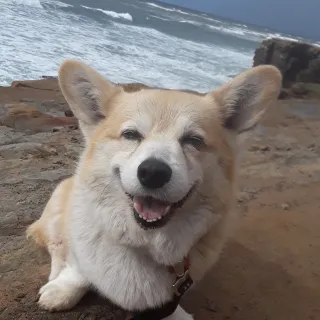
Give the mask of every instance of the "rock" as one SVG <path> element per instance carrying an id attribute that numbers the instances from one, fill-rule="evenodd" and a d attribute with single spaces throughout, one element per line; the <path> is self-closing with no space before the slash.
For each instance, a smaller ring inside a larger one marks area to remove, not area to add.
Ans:
<path id="1" fill-rule="evenodd" d="M 44 75 L 40 78 L 45 79 L 53 79 L 57 80 L 59 78 L 56 76 L 48 76 Z"/>
<path id="2" fill-rule="evenodd" d="M 45 90 L 60 91 L 60 86 L 59 88 L 58 80 L 54 78 L 50 78 L 48 79 L 36 80 L 20 81 L 16 81 L 12 82 L 11 87 L 23 87 L 36 89 Z"/>
<path id="3" fill-rule="evenodd" d="M 315 151 L 316 149 L 316 144 L 315 143 L 311 143 L 311 144 L 307 146 L 307 149 L 310 151 Z"/>
<path id="4" fill-rule="evenodd" d="M 290 208 L 288 204 L 285 203 L 281 205 L 282 210 L 286 210 L 285 211 L 289 210 L 289 208 Z"/>
<path id="5" fill-rule="evenodd" d="M 44 100 L 54 100 L 60 103 L 66 103 L 66 102 L 60 91 L 56 90 L 48 90 L 39 88 L 35 88 L 31 86 L 21 86 L 17 84 L 17 86 L 11 87 L 0 87 L 0 91 L 1 103 L 6 103 L 23 102 L 40 102 Z M 40 80 L 45 82 L 48 80 Z M 43 85 L 45 89 L 47 85 Z"/>
<path id="6" fill-rule="evenodd" d="M 283 85 L 287 88 L 296 82 L 303 82 L 320 83 L 320 48 L 306 43 L 280 39 L 267 39 L 262 42 L 259 48 L 256 49 L 254 57 L 254 66 L 269 64 L 276 66 L 282 72 L 283 78 Z"/>
<path id="7" fill-rule="evenodd" d="M 251 145 L 248 149 L 249 152 L 254 152 L 259 151 L 263 152 L 270 151 L 270 147 L 268 146 L 263 145 L 263 146 L 252 144 L 254 145 Z"/>
<path id="8" fill-rule="evenodd" d="M 116 83 L 115 85 L 123 87 L 124 91 L 129 92 L 134 92 L 139 91 L 143 89 L 149 89 L 158 88 L 156 87 L 151 87 L 141 83 L 126 83 L 122 84 L 120 83 Z M 181 89 L 180 91 L 181 91 L 198 95 L 204 95 L 207 93 L 202 93 L 197 91 L 185 89 Z M 163 90 L 169 90 L 171 89 L 167 89 L 161 88 Z"/>
<path id="9" fill-rule="evenodd" d="M 66 110 L 64 113 L 66 117 L 73 117 L 74 115 L 72 111 L 70 110 Z"/>
<path id="10" fill-rule="evenodd" d="M 143 89 L 150 89 L 150 87 L 144 84 L 140 83 L 128 83 L 122 84 L 118 83 L 115 85 L 121 86 L 125 89 L 123 90 L 127 92 L 132 92 L 139 91 Z"/>
<path id="11" fill-rule="evenodd" d="M 268 146 L 261 146 L 260 149 L 262 152 L 270 151 L 270 147 Z"/>
<path id="12" fill-rule="evenodd" d="M 8 104 L 0 108 L 0 124 L 4 126 L 12 128 L 19 131 L 26 131 L 37 132 L 52 131 L 53 128 L 60 127 L 64 127 L 72 125 L 77 125 L 77 120 L 74 118 L 60 117 L 56 117 L 40 112 L 35 104 L 17 103 L 19 104 Z"/>
<path id="13" fill-rule="evenodd" d="M 320 84 L 314 83 L 304 83 L 304 85 L 308 92 L 308 97 L 313 98 L 320 99 Z"/>
<path id="14" fill-rule="evenodd" d="M 292 93 L 299 96 L 302 95 L 306 95 L 308 92 L 308 90 L 305 84 L 300 82 L 298 83 L 296 83 L 292 85 L 291 89 Z"/>
<path id="15" fill-rule="evenodd" d="M 286 89 L 282 89 L 279 94 L 278 98 L 279 100 L 283 100 L 289 97 L 289 94 L 287 90 Z"/>

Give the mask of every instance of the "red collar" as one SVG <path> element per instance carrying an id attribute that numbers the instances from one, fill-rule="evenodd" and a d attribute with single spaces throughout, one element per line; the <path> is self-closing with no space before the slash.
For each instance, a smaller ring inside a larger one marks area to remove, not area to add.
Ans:
<path id="1" fill-rule="evenodd" d="M 186 256 L 182 261 L 172 266 L 169 266 L 168 269 L 170 273 L 175 274 L 179 277 L 183 276 L 184 273 L 188 271 L 189 271 L 190 267 L 190 263 L 189 256 Z"/>

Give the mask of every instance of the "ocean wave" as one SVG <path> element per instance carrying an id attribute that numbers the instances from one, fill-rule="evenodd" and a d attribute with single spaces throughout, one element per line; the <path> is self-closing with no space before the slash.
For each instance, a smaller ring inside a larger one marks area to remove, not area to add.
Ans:
<path id="1" fill-rule="evenodd" d="M 216 23 L 222 23 L 222 21 L 217 19 L 210 18 L 206 16 L 201 16 L 202 18 L 208 21 L 210 21 Z"/>
<path id="2" fill-rule="evenodd" d="M 197 26 L 202 26 L 203 24 L 199 22 L 188 20 L 181 20 L 177 22 L 191 24 Z"/>
<path id="3" fill-rule="evenodd" d="M 182 14 L 189 15 L 189 13 L 182 11 L 178 9 L 176 9 L 164 7 L 161 6 L 153 3 L 145 3 L 148 5 L 152 7 L 153 7 L 167 11 L 173 12 L 177 12 Z"/>
<path id="4" fill-rule="evenodd" d="M 74 7 L 73 5 L 67 4 L 59 1 L 51 0 L 41 0 L 42 5 L 43 4 L 47 4 L 50 5 L 54 7 L 66 8 L 70 7 Z"/>
<path id="5" fill-rule="evenodd" d="M 234 26 L 227 27 L 222 25 L 221 26 L 207 25 L 205 26 L 213 30 L 216 30 L 220 32 L 230 34 L 237 37 L 244 39 L 246 39 L 259 42 L 265 39 L 276 38 L 278 38 L 291 41 L 307 41 L 301 38 L 288 35 L 286 35 L 278 33 L 273 33 L 268 30 L 263 31 L 251 30 L 245 25 L 234 24 Z"/>
<path id="6" fill-rule="evenodd" d="M 118 19 L 123 19 L 131 21 L 133 21 L 133 17 L 128 13 L 118 13 L 113 11 L 109 11 L 98 8 L 86 7 L 88 6 L 81 5 L 81 7 L 82 7 L 89 10 L 98 11 L 103 13 L 113 18 Z"/>
<path id="7" fill-rule="evenodd" d="M 282 40 L 287 40 L 295 42 L 304 41 L 301 39 L 295 38 L 288 36 L 283 35 L 276 33 L 274 34 L 268 34 L 267 40 L 268 39 L 275 38 L 284 39 Z"/>
<path id="8" fill-rule="evenodd" d="M 207 25 L 205 26 L 209 28 L 209 29 L 216 30 L 221 32 L 230 34 L 237 35 L 245 36 L 245 34 L 244 30 L 233 28 L 228 28 L 223 26 L 219 26 Z"/>
<path id="9" fill-rule="evenodd" d="M 151 15 L 149 16 L 163 21 L 172 21 L 172 19 L 169 19 L 157 16 L 153 15 Z"/>
<path id="10" fill-rule="evenodd" d="M 39 0 L 11 0 L 7 1 L 0 1 L 1 2 L 5 2 L 6 4 L 11 2 L 11 4 L 15 4 L 29 6 L 39 8 L 43 8 Z"/>
<path id="11" fill-rule="evenodd" d="M 216 30 L 223 33 L 232 35 L 239 38 L 246 39 L 253 41 L 257 41 L 257 42 L 270 38 L 274 37 L 295 41 L 299 41 L 298 39 L 289 37 L 290 36 L 285 36 L 280 34 L 267 32 L 262 32 L 248 29 L 247 26 L 231 26 L 227 27 L 223 25 L 218 26 L 210 25 L 206 25 L 206 27 L 212 30 Z"/>
<path id="12" fill-rule="evenodd" d="M 59 1 L 55 1 L 54 4 L 59 7 L 65 8 L 69 7 L 73 7 L 73 5 L 67 4 Z"/>

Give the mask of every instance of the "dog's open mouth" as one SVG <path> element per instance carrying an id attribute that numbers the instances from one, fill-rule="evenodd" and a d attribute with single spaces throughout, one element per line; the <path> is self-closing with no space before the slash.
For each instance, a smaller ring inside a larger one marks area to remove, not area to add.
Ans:
<path id="1" fill-rule="evenodd" d="M 170 203 L 156 199 L 150 196 L 130 196 L 133 203 L 133 207 L 134 217 L 137 222 L 142 228 L 147 229 L 153 229 L 161 227 L 165 225 L 168 221 L 176 209 L 182 207 L 185 202 L 190 196 L 195 187 L 192 187 L 185 197 L 179 201 L 175 203 Z"/>

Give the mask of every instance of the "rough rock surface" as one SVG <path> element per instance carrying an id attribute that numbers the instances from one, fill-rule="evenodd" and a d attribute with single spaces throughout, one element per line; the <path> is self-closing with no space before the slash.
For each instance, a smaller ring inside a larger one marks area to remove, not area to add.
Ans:
<path id="1" fill-rule="evenodd" d="M 316 101 L 285 100 L 280 102 L 270 110 L 262 125 L 258 127 L 243 163 L 239 201 L 240 222 L 235 234 L 229 241 L 219 262 L 202 282 L 184 301 L 184 306 L 200 320 L 252 320 L 305 320 L 320 319 L 320 236 L 319 201 L 320 179 L 320 104 Z M 94 320 L 125 319 L 122 311 L 94 294 L 89 295 L 74 309 L 68 312 L 52 314 L 39 310 L 36 303 L 38 289 L 47 279 L 49 268 L 49 256 L 24 239 L 25 228 L 39 216 L 51 192 L 60 180 L 72 174 L 82 145 L 82 138 L 76 127 L 69 123 L 74 118 L 65 116 L 68 107 L 54 83 L 55 79 L 47 79 L 36 82 L 16 82 L 12 88 L 0 88 L 0 259 L 0 320 L 23 320 L 86 319 Z"/>
<path id="2" fill-rule="evenodd" d="M 256 50 L 254 58 L 254 66 L 265 64 L 272 64 L 279 68 L 283 75 L 284 82 L 283 83 L 285 87 L 289 87 L 296 82 L 320 83 L 320 48 L 306 43 L 292 41 L 279 39 L 269 39 L 263 41 L 260 46 Z"/>

